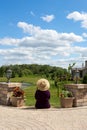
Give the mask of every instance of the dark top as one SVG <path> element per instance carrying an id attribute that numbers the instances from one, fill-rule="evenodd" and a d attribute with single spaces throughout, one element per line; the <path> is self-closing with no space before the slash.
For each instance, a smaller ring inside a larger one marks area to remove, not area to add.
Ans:
<path id="1" fill-rule="evenodd" d="M 36 102 L 35 107 L 38 108 L 50 108 L 50 104 L 49 101 L 50 97 L 50 93 L 49 90 L 44 91 L 36 90 L 35 96 Z"/>

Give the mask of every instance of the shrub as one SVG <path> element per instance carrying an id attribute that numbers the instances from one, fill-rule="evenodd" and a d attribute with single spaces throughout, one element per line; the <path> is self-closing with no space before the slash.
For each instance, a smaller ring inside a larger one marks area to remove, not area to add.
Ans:
<path id="1" fill-rule="evenodd" d="M 62 90 L 61 94 L 60 92 L 60 97 L 73 97 L 73 96 L 72 92 L 71 92 L 67 90 Z"/>
<path id="2" fill-rule="evenodd" d="M 83 78 L 82 83 L 87 84 L 87 73 Z"/>

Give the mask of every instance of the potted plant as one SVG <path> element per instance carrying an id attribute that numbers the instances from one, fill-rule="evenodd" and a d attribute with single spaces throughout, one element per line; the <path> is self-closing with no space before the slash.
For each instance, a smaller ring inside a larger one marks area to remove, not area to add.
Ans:
<path id="1" fill-rule="evenodd" d="M 73 100 L 74 98 L 72 92 L 71 92 L 67 90 L 62 90 L 61 94 L 60 95 L 60 101 L 61 107 L 66 108 L 71 108 L 73 105 Z"/>
<path id="2" fill-rule="evenodd" d="M 12 102 L 12 106 L 19 107 L 24 105 L 24 92 L 20 87 L 16 87 L 13 89 L 11 101 Z"/>

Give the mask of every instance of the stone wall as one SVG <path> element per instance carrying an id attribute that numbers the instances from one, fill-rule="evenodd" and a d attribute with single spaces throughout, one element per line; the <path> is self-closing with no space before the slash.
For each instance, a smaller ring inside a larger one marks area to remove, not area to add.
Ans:
<path id="1" fill-rule="evenodd" d="M 86 106 L 87 104 L 87 84 L 68 84 L 64 86 L 66 87 L 65 88 L 73 93 L 73 94 L 75 98 L 73 102 L 73 106 Z"/>
<path id="2" fill-rule="evenodd" d="M 13 89 L 16 87 L 21 87 L 21 83 L 10 83 L 0 82 L 0 104 L 5 105 L 9 105 L 10 101 L 9 102 Z"/>

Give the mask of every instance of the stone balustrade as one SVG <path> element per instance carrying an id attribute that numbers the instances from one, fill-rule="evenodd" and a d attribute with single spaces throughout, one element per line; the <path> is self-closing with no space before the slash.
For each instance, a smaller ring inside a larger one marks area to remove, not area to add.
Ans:
<path id="1" fill-rule="evenodd" d="M 0 82 L 0 104 L 5 105 L 9 105 L 10 102 L 9 102 L 12 92 L 15 87 L 21 87 L 21 83 L 10 83 Z"/>
<path id="2" fill-rule="evenodd" d="M 72 92 L 75 98 L 73 102 L 73 105 L 74 107 L 79 106 L 86 106 L 87 104 L 87 84 L 68 84 L 64 85 L 66 89 Z"/>

